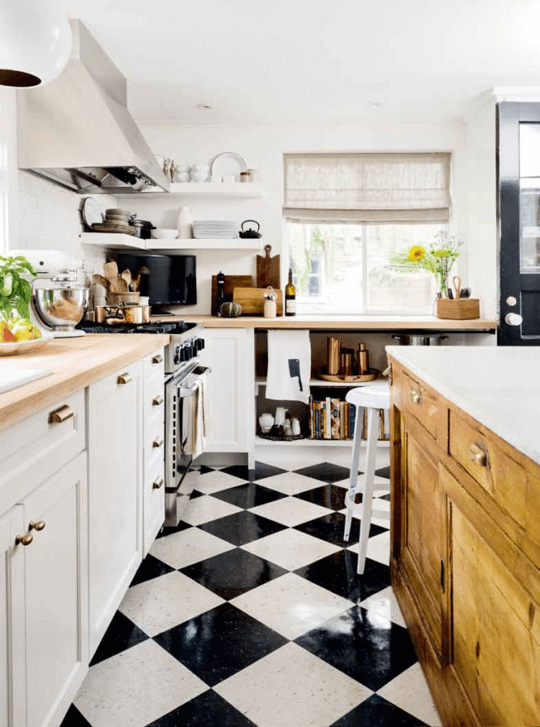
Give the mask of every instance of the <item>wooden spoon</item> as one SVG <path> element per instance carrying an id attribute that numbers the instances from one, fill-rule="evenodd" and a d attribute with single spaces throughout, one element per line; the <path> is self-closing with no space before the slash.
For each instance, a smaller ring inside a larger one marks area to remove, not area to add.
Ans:
<path id="1" fill-rule="evenodd" d="M 100 285 L 106 289 L 107 291 L 109 288 L 109 281 L 103 276 L 98 274 L 94 274 L 93 277 L 93 283 L 96 284 Z"/>
<path id="2" fill-rule="evenodd" d="M 125 281 L 128 287 L 128 291 L 131 281 L 131 273 L 129 269 L 125 269 L 121 274 L 121 278 Z"/>
<path id="3" fill-rule="evenodd" d="M 455 295 L 456 299 L 460 299 L 461 290 L 461 286 L 462 282 L 460 276 L 454 276 L 453 279 L 453 283 L 456 294 Z"/>

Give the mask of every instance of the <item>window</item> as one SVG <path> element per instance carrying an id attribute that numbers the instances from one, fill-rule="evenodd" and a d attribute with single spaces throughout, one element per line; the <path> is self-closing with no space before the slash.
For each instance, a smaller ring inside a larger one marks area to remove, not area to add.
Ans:
<path id="1" fill-rule="evenodd" d="M 434 277 L 424 272 L 403 272 L 388 266 L 391 253 L 408 250 L 413 244 L 428 246 L 436 233 L 446 229 L 449 216 L 449 154 L 355 154 L 351 155 L 285 155 L 285 216 L 288 248 L 296 285 L 298 309 L 305 312 L 345 313 L 431 313 L 436 291 Z"/>

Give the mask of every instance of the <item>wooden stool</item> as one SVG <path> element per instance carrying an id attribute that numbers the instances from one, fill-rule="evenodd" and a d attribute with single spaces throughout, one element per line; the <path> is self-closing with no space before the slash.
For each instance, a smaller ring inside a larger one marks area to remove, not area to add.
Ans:
<path id="1" fill-rule="evenodd" d="M 376 382 L 350 390 L 346 396 L 346 401 L 356 407 L 356 420 L 354 436 L 352 461 L 350 475 L 350 484 L 346 499 L 347 509 L 344 532 L 344 540 L 348 541 L 353 516 L 360 518 L 360 532 L 357 573 L 363 575 L 372 513 L 372 505 L 376 464 L 376 447 L 378 436 L 378 418 L 380 409 L 389 410 L 390 406 L 390 389 L 388 380 Z M 368 432 L 366 462 L 365 471 L 363 479 L 364 485 L 363 489 L 358 488 L 358 470 L 362 432 L 360 410 L 365 407 L 368 411 Z M 363 492 L 361 504 L 354 503 L 357 492 Z"/>

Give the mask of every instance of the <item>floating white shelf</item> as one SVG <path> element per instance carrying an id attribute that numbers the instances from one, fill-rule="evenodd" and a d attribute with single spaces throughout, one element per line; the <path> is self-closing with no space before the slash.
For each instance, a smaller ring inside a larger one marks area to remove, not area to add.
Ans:
<path id="1" fill-rule="evenodd" d="M 81 243 L 113 249 L 132 249 L 168 252 L 207 250 L 219 250 L 256 251 L 261 250 L 263 245 L 263 239 L 222 238 L 202 239 L 153 239 L 145 240 L 132 236 L 120 233 L 81 233 Z"/>
<path id="2" fill-rule="evenodd" d="M 233 198 L 246 199 L 261 198 L 264 192 L 258 183 L 218 183 L 214 182 L 200 183 L 187 182 L 189 183 L 171 183 L 169 192 L 157 191 L 150 191 L 142 193 L 144 197 L 170 197 L 171 195 L 180 196 L 210 196 L 226 198 Z M 123 195 L 117 192 L 114 196 L 121 197 L 131 197 L 132 200 L 134 195 Z"/>

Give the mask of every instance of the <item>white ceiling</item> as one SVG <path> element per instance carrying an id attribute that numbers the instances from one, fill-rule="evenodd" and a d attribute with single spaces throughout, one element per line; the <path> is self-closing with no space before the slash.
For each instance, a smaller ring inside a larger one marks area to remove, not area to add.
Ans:
<path id="1" fill-rule="evenodd" d="M 130 108 L 138 121 L 171 121 L 183 123 L 338 123 L 349 124 L 367 121 L 432 121 L 461 119 L 474 99 L 494 86 L 540 86 L 540 2 L 533 0 L 156 0 L 65 0 L 69 16 L 81 18 L 129 80 Z M 210 104 L 211 110 L 197 108 L 198 104 Z"/>

